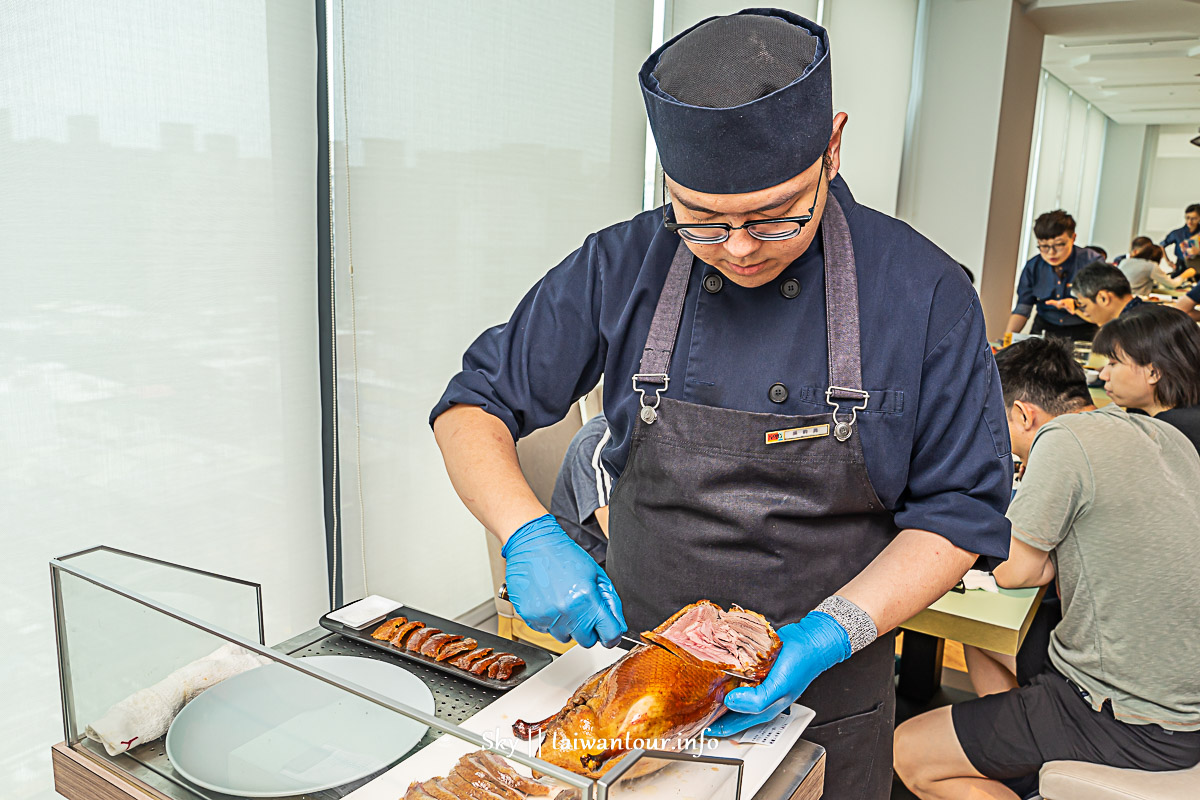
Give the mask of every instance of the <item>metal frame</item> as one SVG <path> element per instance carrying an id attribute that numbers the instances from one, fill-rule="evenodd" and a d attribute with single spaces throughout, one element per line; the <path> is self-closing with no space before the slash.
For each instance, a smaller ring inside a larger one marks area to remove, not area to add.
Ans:
<path id="1" fill-rule="evenodd" d="M 238 645 L 261 656 L 368 701 L 483 749 L 494 750 L 484 737 L 422 711 L 394 701 L 369 690 L 345 684 L 319 670 L 306 666 L 303 659 L 289 658 L 270 648 L 239 637 L 183 612 L 162 605 L 138 593 L 121 587 L 58 559 L 51 559 L 50 564 L 55 606 L 55 622 L 58 646 L 60 683 L 64 714 L 64 731 L 67 744 L 71 747 L 80 741 L 71 711 L 71 680 L 69 664 L 69 653 L 61 588 L 61 572 L 68 574 L 230 643 Z M 581 789 L 586 800 L 592 796 L 595 783 L 555 765 L 515 751 L 504 756 L 573 787 Z"/>
<path id="2" fill-rule="evenodd" d="M 318 248 L 317 273 L 318 295 L 322 462 L 327 564 L 329 580 L 330 611 L 343 605 L 343 585 L 340 561 L 341 546 L 338 467 L 336 341 L 336 314 L 334 305 L 333 244 L 333 196 L 330 146 L 331 140 L 329 105 L 326 0 L 315 0 L 317 60 L 317 184 Z"/>

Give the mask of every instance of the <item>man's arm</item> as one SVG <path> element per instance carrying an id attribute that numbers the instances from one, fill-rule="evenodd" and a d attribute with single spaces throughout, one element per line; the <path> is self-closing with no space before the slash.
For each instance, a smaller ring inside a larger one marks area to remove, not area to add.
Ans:
<path id="1" fill-rule="evenodd" d="M 1174 307 L 1184 312 L 1194 320 L 1200 321 L 1200 309 L 1197 309 L 1195 300 L 1191 298 L 1190 293 L 1177 299 L 1173 304 Z"/>
<path id="2" fill-rule="evenodd" d="M 837 593 L 859 606 L 872 618 L 879 633 L 883 634 L 906 621 L 949 591 L 973 565 L 978 555 L 957 547 L 940 535 L 925 530 L 907 529 L 900 532 L 886 548 L 857 576 Z"/>
<path id="3" fill-rule="evenodd" d="M 485 528 L 493 533 L 504 543 L 519 526 L 548 513 L 533 492 L 519 466 L 515 444 L 506 425 L 496 417 L 476 406 L 455 405 L 437 417 L 433 426 L 435 438 L 441 451 L 450 480 L 463 503 Z"/>
<path id="4" fill-rule="evenodd" d="M 994 570 L 993 575 L 1000 587 L 1014 589 L 1046 585 L 1055 578 L 1055 568 L 1049 552 L 1034 548 L 1014 536 L 1011 541 L 1009 559 Z"/>
<path id="5" fill-rule="evenodd" d="M 1006 333 L 1018 333 L 1024 328 L 1030 316 L 1014 313 L 1010 317 L 1006 329 Z"/>

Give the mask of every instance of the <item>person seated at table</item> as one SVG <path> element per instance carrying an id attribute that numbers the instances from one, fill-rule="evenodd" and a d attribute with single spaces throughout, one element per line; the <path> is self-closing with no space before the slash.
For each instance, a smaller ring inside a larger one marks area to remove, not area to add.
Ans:
<path id="1" fill-rule="evenodd" d="M 894 766 L 900 778 L 919 798 L 1015 798 L 1036 787 L 1037 771 L 1049 760 L 1075 760 L 1150 771 L 1185 769 L 1200 763 L 1200 684 L 1195 677 L 1200 658 L 1200 593 L 1195 591 L 1195 565 L 1200 562 L 1200 501 L 1194 490 L 1200 478 L 1200 457 L 1185 436 L 1170 425 L 1148 416 L 1127 414 L 1116 405 L 1075 414 L 1086 394 L 1084 374 L 1065 347 L 1051 340 L 1031 339 L 1002 350 L 997 358 L 1013 451 L 1028 464 L 1022 484 L 1007 514 L 1012 523 L 1011 556 L 993 572 L 1000 586 L 1010 588 L 1040 586 L 1057 578 L 1064 617 L 1051 634 L 1047 669 L 1022 687 L 927 712 L 900 725 L 895 734 Z"/>
<path id="2" fill-rule="evenodd" d="M 1177 427 L 1200 450 L 1200 328 L 1183 313 L 1171 307 L 1144 303 L 1137 309 L 1104 326 L 1094 342 L 1092 351 L 1110 359 L 1100 372 L 1106 392 L 1114 402 L 1132 412 L 1142 412 Z"/>
<path id="3" fill-rule="evenodd" d="M 1101 327 L 1122 314 L 1140 305 L 1143 301 L 1134 295 L 1129 282 L 1122 270 L 1103 261 L 1093 261 L 1077 273 L 1071 289 L 1073 297 L 1059 301 L 1048 301 L 1053 305 Z"/>
<path id="4" fill-rule="evenodd" d="M 608 535 L 608 506 L 612 482 L 600 459 L 600 453 L 610 437 L 606 419 L 603 414 L 598 414 L 585 423 L 576 433 L 568 447 L 554 487 L 549 511 L 557 518 L 566 533 L 603 567 L 606 561 Z"/>
<path id="5" fill-rule="evenodd" d="M 1095 252 L 1100 260 L 1107 262 L 1108 260 L 1108 255 L 1107 250 L 1100 246 L 1095 244 L 1088 244 L 1085 249 Z"/>
<path id="6" fill-rule="evenodd" d="M 1193 320 L 1200 321 L 1200 310 L 1197 306 L 1200 301 L 1200 283 L 1198 283 L 1175 301 L 1172 306 L 1187 314 Z"/>
<path id="7" fill-rule="evenodd" d="M 1034 224 L 1034 235 L 1037 240 L 1038 254 L 1029 259 L 1022 269 L 1017 288 L 1017 301 L 1006 327 L 1006 332 L 1021 332 L 1036 307 L 1036 313 L 1030 332 L 1035 335 L 1042 334 L 1079 341 L 1090 341 L 1097 329 L 1095 325 L 1054 306 L 1049 301 L 1069 298 L 1071 285 L 1078 271 L 1099 256 L 1095 252 L 1075 245 L 1075 221 L 1071 215 L 1060 209 L 1039 215 Z"/>

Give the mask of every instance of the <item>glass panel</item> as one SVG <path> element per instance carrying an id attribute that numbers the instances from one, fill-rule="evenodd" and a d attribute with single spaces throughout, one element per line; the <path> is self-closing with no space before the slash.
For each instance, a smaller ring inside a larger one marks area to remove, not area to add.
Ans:
<path id="1" fill-rule="evenodd" d="M 1082 170 L 1084 158 L 1087 129 L 1088 104 L 1082 97 L 1073 94 L 1070 100 L 1070 107 L 1068 129 L 1064 145 L 1059 206 L 1078 220 Z"/>
<path id="2" fill-rule="evenodd" d="M 1067 88 L 1053 77 L 1049 77 L 1045 86 L 1038 167 L 1034 189 L 1034 201 L 1030 210 L 1031 221 L 1043 213 L 1059 208 L 1060 198 L 1059 189 L 1070 104 Z M 1026 259 L 1036 254 L 1036 239 L 1031 236 Z"/>
<path id="3" fill-rule="evenodd" d="M 481 749 L 484 740 L 434 716 L 437 701 L 427 681 L 385 659 L 321 655 L 294 659 L 234 637 L 218 636 L 188 619 L 174 617 L 148 599 L 129 597 L 86 576 L 70 573 L 73 565 L 54 570 L 64 702 L 71 738 L 102 759 L 116 758 L 115 767 L 145 770 L 168 787 L 168 795 L 216 800 L 272 792 L 326 799 L 344 797 L 442 738 L 439 748 L 454 752 L 443 773 L 450 771 L 459 751 Z M 396 788 L 382 778 L 389 797 L 402 796 L 408 782 Z M 574 775 L 571 784 L 587 790 L 589 781 Z M 299 669 L 318 670 L 326 681 Z M 379 705 L 379 700 L 397 705 L 400 710 Z"/>
<path id="4" fill-rule="evenodd" d="M 261 632 L 261 601 L 259 585 L 239 580 L 108 548 L 97 548 L 59 559 L 89 574 L 144 596 L 162 605 L 182 612 L 241 637 L 262 643 Z"/>
<path id="5" fill-rule="evenodd" d="M 650 44 L 653 3 L 645 2 L 400 3 L 383 0 L 330 1 L 330 95 L 336 142 L 332 154 L 335 176 L 339 406 L 344 575 L 347 601 L 372 593 L 411 603 L 431 613 L 454 618 L 492 599 L 484 533 L 453 491 L 428 424 L 429 412 L 461 365 L 462 353 L 483 330 L 506 320 L 528 289 L 591 233 L 641 212 L 647 119 L 635 76 Z"/>
<path id="6" fill-rule="evenodd" d="M 666 752 L 653 750 L 639 751 L 635 750 L 624 760 L 613 767 L 614 776 L 605 775 L 598 783 L 599 787 L 607 784 L 607 798 L 622 798 L 646 795 L 648 786 L 659 785 L 669 788 L 669 795 L 673 797 L 701 797 L 716 800 L 736 800 L 740 798 L 743 763 L 737 759 L 708 757 L 701 754 Z"/>

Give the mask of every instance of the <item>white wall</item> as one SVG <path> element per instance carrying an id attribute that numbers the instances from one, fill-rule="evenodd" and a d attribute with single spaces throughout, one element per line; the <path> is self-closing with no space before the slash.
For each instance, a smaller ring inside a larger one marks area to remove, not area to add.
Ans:
<path id="1" fill-rule="evenodd" d="M 1169 231 L 1182 225 L 1184 212 L 1187 205 L 1200 202 L 1200 148 L 1190 144 L 1190 139 L 1197 137 L 1197 128 L 1193 125 L 1157 126 L 1157 144 L 1150 166 L 1139 229 L 1139 233 L 1160 242 Z"/>
<path id="2" fill-rule="evenodd" d="M 1110 121 L 1107 127 L 1100 181 L 1091 241 L 1105 247 L 1111 257 L 1126 252 L 1130 242 L 1138 233 L 1139 192 L 1147 125 L 1122 124 Z"/>
<path id="3" fill-rule="evenodd" d="M 1034 118 L 1043 34 L 1024 17 L 1020 4 L 996 0 L 929 0 L 924 61 L 920 66 L 924 79 L 902 166 L 898 215 L 975 272 L 990 332 L 995 333 L 1007 318 L 1020 241 L 1021 219 Z"/>

